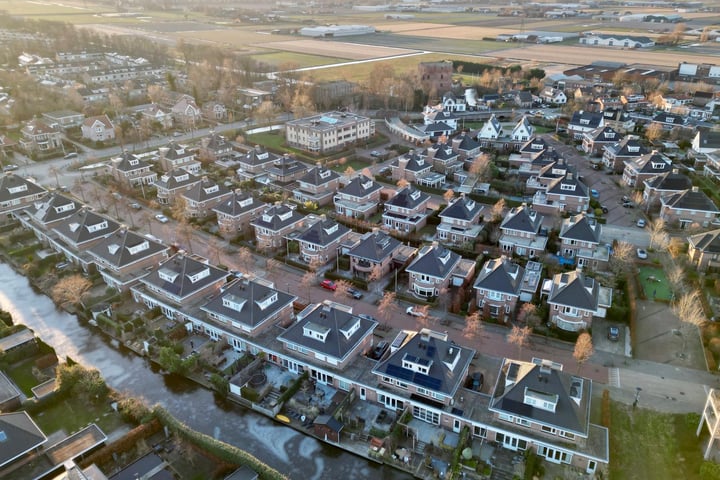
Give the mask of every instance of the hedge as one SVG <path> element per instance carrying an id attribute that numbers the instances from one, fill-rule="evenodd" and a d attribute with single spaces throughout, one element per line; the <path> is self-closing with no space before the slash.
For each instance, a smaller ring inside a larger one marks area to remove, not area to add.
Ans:
<path id="1" fill-rule="evenodd" d="M 207 452 L 226 462 L 238 465 L 247 465 L 259 474 L 260 478 L 269 480 L 280 479 L 286 480 L 289 478 L 250 454 L 238 448 L 215 439 L 205 434 L 193 430 L 186 425 L 176 419 L 164 409 L 158 406 L 153 411 L 155 417 L 159 420 L 161 424 L 180 437 Z"/>
<path id="2" fill-rule="evenodd" d="M 280 404 L 285 402 L 291 398 L 295 395 L 302 385 L 303 381 L 308 378 L 308 372 L 306 369 L 301 376 L 297 379 L 295 381 L 290 387 L 281 394 L 277 401 Z"/>
<path id="3" fill-rule="evenodd" d="M 123 453 L 135 448 L 140 440 L 148 438 L 161 430 L 161 424 L 157 419 L 153 419 L 150 423 L 144 424 L 138 426 L 119 439 L 90 454 L 79 462 L 80 468 L 86 468 L 93 464 L 103 464 L 114 460 L 113 456 L 119 453 Z"/>
<path id="4" fill-rule="evenodd" d="M 368 282 L 365 280 L 358 278 L 350 278 L 340 275 L 335 272 L 329 270 L 324 273 L 324 277 L 328 279 L 335 280 L 341 280 L 346 281 L 350 283 L 354 286 L 358 288 L 362 289 L 366 291 L 369 289 Z"/>

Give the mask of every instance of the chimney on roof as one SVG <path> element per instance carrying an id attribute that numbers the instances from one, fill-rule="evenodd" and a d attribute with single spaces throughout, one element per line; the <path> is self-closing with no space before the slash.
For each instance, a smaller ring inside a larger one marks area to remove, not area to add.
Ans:
<path id="1" fill-rule="evenodd" d="M 672 171 L 673 174 L 677 174 L 679 173 L 679 169 L 677 168 L 673 168 Z"/>
<path id="2" fill-rule="evenodd" d="M 261 152 L 261 148 L 260 145 L 256 145 L 255 144 L 254 149 L 256 152 Z"/>
<path id="3" fill-rule="evenodd" d="M 692 186 L 691 191 L 693 192 L 697 192 L 699 191 L 699 187 L 697 186 Z"/>

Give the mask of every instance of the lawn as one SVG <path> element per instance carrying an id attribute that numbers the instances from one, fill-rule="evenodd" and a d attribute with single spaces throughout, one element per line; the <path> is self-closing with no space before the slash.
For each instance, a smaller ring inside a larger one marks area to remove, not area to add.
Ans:
<path id="1" fill-rule="evenodd" d="M 297 65 L 298 68 L 346 62 L 348 59 L 337 57 L 330 57 L 292 52 L 283 52 L 273 51 L 263 54 L 251 55 L 251 58 L 259 62 L 271 65 L 275 68 L 286 65 Z"/>
<path id="2" fill-rule="evenodd" d="M 89 405 L 78 398 L 72 397 L 57 402 L 49 406 L 34 416 L 35 421 L 42 430 L 47 434 L 62 430 L 69 433 L 75 432 L 91 423 L 95 423 L 107 434 L 121 427 L 124 423 L 119 414 L 111 408 L 109 402 L 105 402 L 99 405 Z"/>
<path id="3" fill-rule="evenodd" d="M 26 396 L 31 397 L 33 396 L 31 389 L 40 383 L 33 374 L 32 369 L 35 365 L 34 362 L 35 358 L 31 358 L 20 363 L 18 363 L 7 369 L 6 373 L 15 383 Z"/>
<path id="4" fill-rule="evenodd" d="M 614 480 L 677 479 L 694 480 L 699 478 L 699 468 L 703 461 L 702 456 L 701 443 L 695 434 L 699 418 L 696 414 L 666 414 L 640 408 L 634 409 L 630 406 L 616 402 L 611 402 L 610 445 L 610 478 Z"/>
<path id="5" fill-rule="evenodd" d="M 643 266 L 639 268 L 639 280 L 647 299 L 656 299 L 670 301 L 673 293 L 670 287 L 669 282 L 662 268 Z"/>
<path id="6" fill-rule="evenodd" d="M 338 164 L 331 167 L 331 169 L 336 171 L 342 173 L 346 171 L 348 167 L 352 167 L 352 169 L 358 172 L 371 165 L 369 162 L 357 159 L 353 159 L 342 164 Z"/>

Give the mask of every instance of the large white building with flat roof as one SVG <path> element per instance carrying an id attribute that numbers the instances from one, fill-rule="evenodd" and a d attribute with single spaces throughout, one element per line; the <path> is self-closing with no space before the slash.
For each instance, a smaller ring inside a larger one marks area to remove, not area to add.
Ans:
<path id="1" fill-rule="evenodd" d="M 315 115 L 286 122 L 286 142 L 290 146 L 307 150 L 311 152 L 324 153 L 343 149 L 348 145 L 371 138 L 375 133 L 375 124 L 373 119 L 348 112 L 335 111 Z"/>

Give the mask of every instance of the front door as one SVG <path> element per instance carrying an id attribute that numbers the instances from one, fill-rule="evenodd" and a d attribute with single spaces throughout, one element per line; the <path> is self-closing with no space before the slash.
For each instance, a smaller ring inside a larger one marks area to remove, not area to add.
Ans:
<path id="1" fill-rule="evenodd" d="M 360 388 L 360 392 L 359 394 L 360 400 L 366 400 L 366 389 L 363 387 Z"/>
<path id="2" fill-rule="evenodd" d="M 460 432 L 461 428 L 461 424 L 460 420 L 456 419 L 454 419 L 453 426 L 453 432 L 458 433 Z"/>

